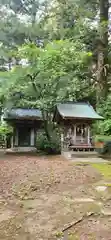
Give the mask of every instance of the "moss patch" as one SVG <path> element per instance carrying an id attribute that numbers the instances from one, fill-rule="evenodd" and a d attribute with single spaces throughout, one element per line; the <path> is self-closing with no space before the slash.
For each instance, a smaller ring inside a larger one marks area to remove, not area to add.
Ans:
<path id="1" fill-rule="evenodd" d="M 70 233 L 68 237 L 68 240 L 80 240 L 80 236 L 78 232 L 77 231 L 74 233 Z M 95 236 L 93 235 L 95 234 L 89 233 L 88 236 L 88 238 L 86 239 L 91 240 L 96 240 Z"/>
<path id="2" fill-rule="evenodd" d="M 72 233 L 73 234 L 69 234 L 68 240 L 79 240 L 80 238 L 76 235 Z"/>
<path id="3" fill-rule="evenodd" d="M 99 164 L 92 164 L 92 166 L 98 170 L 103 176 L 103 177 L 107 179 L 111 179 L 111 164 L 105 164 L 107 163 L 101 164 L 97 163 Z"/>
<path id="4" fill-rule="evenodd" d="M 106 183 L 103 185 L 109 188 L 111 187 L 111 183 Z"/>

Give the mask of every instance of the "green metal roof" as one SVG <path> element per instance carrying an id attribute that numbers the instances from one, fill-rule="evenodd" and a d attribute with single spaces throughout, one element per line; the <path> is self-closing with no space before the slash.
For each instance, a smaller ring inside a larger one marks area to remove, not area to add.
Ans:
<path id="1" fill-rule="evenodd" d="M 9 109 L 11 110 L 4 111 L 4 115 L 3 118 L 6 119 L 36 119 L 34 120 L 42 119 L 42 115 L 40 110 L 36 109 L 26 109 L 19 108 L 15 109 Z"/>
<path id="2" fill-rule="evenodd" d="M 64 118 L 74 118 L 78 119 L 77 118 L 88 119 L 95 120 L 93 119 L 100 120 L 104 119 L 103 117 L 97 114 L 92 106 L 87 103 L 73 103 L 69 102 L 71 103 L 58 104 L 57 107 L 59 114 Z"/>

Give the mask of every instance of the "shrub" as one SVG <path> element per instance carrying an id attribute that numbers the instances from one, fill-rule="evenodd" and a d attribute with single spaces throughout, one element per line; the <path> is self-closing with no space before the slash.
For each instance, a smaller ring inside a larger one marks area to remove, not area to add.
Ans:
<path id="1" fill-rule="evenodd" d="M 3 121 L 0 125 L 0 145 L 2 146 L 6 144 L 6 140 L 7 136 L 12 134 L 13 130 L 13 128 L 4 122 Z"/>
<path id="2" fill-rule="evenodd" d="M 97 122 L 97 125 L 96 123 L 94 129 L 96 134 L 107 135 L 111 135 L 111 95 L 109 95 L 106 100 L 101 103 L 98 108 L 99 113 L 104 117 L 104 121 L 101 121 Z"/>
<path id="3" fill-rule="evenodd" d="M 103 155 L 107 154 L 111 154 L 111 136 L 99 135 L 101 136 L 96 136 L 95 141 L 96 142 L 103 142 L 103 147 L 102 148 L 98 148 L 96 149 L 99 154 L 103 154 Z"/>
<path id="4" fill-rule="evenodd" d="M 111 154 L 111 141 L 106 141 L 108 142 L 105 142 L 103 149 L 103 154 Z"/>
<path id="5" fill-rule="evenodd" d="M 47 138 L 45 132 L 41 132 L 37 134 L 37 139 L 36 143 L 37 149 L 44 152 L 48 154 L 59 154 L 60 152 L 60 138 L 59 134 L 55 131 L 51 134 L 51 137 L 50 142 Z"/>
<path id="6" fill-rule="evenodd" d="M 3 123 L 0 124 L 0 135 L 5 136 L 8 134 L 11 134 L 13 132 L 13 128 L 7 124 L 3 122 Z"/>
<path id="7" fill-rule="evenodd" d="M 96 149 L 99 154 L 106 155 L 106 154 L 110 155 L 111 153 L 111 141 L 107 141 L 105 142 L 104 143 L 103 148 L 100 148 Z"/>

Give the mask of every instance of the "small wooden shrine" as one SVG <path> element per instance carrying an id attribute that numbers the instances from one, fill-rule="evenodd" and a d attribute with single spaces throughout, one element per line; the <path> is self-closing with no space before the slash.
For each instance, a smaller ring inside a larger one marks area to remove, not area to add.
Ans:
<path id="1" fill-rule="evenodd" d="M 55 121 L 60 125 L 61 131 L 61 151 L 73 150 L 77 151 L 78 150 L 93 150 L 94 146 L 92 140 L 91 127 L 95 120 L 101 120 L 104 118 L 103 117 L 97 114 L 94 109 L 91 105 L 87 103 L 75 102 L 67 102 L 69 103 L 58 104 L 54 115 L 54 121 Z"/>
<path id="2" fill-rule="evenodd" d="M 36 109 L 23 109 L 19 108 L 17 109 L 11 109 L 10 111 L 6 111 L 4 114 L 4 120 L 13 127 L 13 134 L 12 134 L 10 143 L 8 143 L 8 148 L 10 148 L 9 152 L 11 150 L 15 152 L 25 152 L 36 151 L 36 139 L 37 131 L 41 128 L 42 120 L 42 115 L 40 110 Z"/>

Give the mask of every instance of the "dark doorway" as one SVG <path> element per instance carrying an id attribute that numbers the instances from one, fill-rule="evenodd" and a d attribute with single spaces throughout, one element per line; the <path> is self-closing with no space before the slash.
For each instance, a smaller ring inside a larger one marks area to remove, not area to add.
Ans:
<path id="1" fill-rule="evenodd" d="M 18 142 L 19 146 L 24 147 L 30 146 L 30 142 L 31 128 L 30 127 L 22 126 L 18 128 Z"/>

